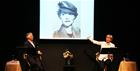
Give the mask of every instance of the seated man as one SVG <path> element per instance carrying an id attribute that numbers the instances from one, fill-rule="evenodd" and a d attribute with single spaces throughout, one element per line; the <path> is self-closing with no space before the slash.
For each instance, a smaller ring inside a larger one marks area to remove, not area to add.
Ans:
<path id="1" fill-rule="evenodd" d="M 102 46 L 101 47 L 101 51 L 103 47 L 104 48 L 115 48 L 115 44 L 112 43 L 113 37 L 111 34 L 107 34 L 106 36 L 106 40 L 104 41 L 97 41 L 92 38 L 94 37 L 88 37 L 89 40 L 95 44 Z M 99 60 L 103 61 L 101 60 L 106 61 L 108 58 L 108 54 L 100 54 L 99 59 Z"/>
<path id="2" fill-rule="evenodd" d="M 44 71 L 44 69 L 42 65 L 42 55 L 41 57 L 42 53 L 40 50 L 36 49 L 37 47 L 34 42 L 33 39 L 34 37 L 32 32 L 30 32 L 26 34 L 26 41 L 24 45 L 26 48 L 25 53 L 24 51 L 23 57 L 26 61 L 29 67 L 29 71 Z"/>

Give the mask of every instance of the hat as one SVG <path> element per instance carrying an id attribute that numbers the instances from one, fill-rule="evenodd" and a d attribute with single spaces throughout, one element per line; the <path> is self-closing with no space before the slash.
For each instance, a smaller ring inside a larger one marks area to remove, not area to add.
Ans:
<path id="1" fill-rule="evenodd" d="M 72 14 L 76 16 L 78 15 L 77 12 L 77 8 L 71 3 L 67 1 L 61 1 L 63 2 L 59 2 L 58 5 L 59 6 L 58 15 L 63 12 L 64 13 L 68 13 Z"/>

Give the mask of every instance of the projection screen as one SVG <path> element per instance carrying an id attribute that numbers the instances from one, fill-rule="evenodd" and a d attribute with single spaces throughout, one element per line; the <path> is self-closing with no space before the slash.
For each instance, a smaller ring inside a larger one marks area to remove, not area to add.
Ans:
<path id="1" fill-rule="evenodd" d="M 88 36 L 93 36 L 94 34 L 94 0 L 40 0 L 40 15 L 39 32 L 39 38 L 42 39 L 87 39 Z"/>

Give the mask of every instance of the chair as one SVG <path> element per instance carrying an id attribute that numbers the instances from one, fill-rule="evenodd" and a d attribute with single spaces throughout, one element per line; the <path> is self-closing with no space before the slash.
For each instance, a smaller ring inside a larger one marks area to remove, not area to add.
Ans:
<path id="1" fill-rule="evenodd" d="M 13 60 L 6 62 L 5 71 L 22 71 L 20 63 L 18 60 Z"/>

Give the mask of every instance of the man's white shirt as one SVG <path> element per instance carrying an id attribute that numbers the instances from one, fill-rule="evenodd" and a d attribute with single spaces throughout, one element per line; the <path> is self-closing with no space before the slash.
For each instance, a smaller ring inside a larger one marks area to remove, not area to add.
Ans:
<path id="1" fill-rule="evenodd" d="M 109 44 L 104 41 L 100 42 L 97 43 L 100 43 L 101 47 L 101 49 L 104 48 L 116 48 L 114 44 L 113 43 L 109 43 Z M 106 61 L 108 58 L 108 54 L 100 54 L 99 59 L 100 60 Z"/>
<path id="2" fill-rule="evenodd" d="M 32 45 L 35 49 L 35 46 L 33 42 L 32 41 L 29 41 Z"/>
<path id="3" fill-rule="evenodd" d="M 88 39 L 93 43 L 101 46 L 101 49 L 104 48 L 116 48 L 114 44 L 110 42 L 111 43 L 108 43 L 104 41 L 98 41 L 92 39 L 92 38 Z M 100 54 L 99 59 L 99 60 L 103 61 L 101 60 L 106 61 L 108 58 L 108 54 Z M 101 51 L 102 50 L 100 50 L 100 51 Z"/>

